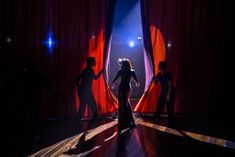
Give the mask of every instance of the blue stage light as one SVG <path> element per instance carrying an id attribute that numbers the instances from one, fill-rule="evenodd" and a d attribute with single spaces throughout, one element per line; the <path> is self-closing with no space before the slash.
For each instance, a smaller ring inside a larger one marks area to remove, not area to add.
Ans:
<path id="1" fill-rule="evenodd" d="M 132 40 L 129 41 L 129 46 L 132 47 L 136 46 L 135 45 L 135 42 Z"/>
<path id="2" fill-rule="evenodd" d="M 50 35 L 47 40 L 47 42 L 48 48 L 52 48 L 55 44 L 55 42 Z"/>
<path id="3" fill-rule="evenodd" d="M 56 44 L 56 42 L 54 38 L 52 37 L 52 33 L 50 33 L 52 32 L 48 33 L 47 38 L 43 43 L 44 44 L 47 46 L 49 52 L 51 53 L 53 49 L 53 48 Z"/>
<path id="4" fill-rule="evenodd" d="M 47 44 L 48 42 L 48 47 L 51 48 L 52 47 L 52 43 L 53 43 L 51 38 L 49 36 L 48 40 Z"/>

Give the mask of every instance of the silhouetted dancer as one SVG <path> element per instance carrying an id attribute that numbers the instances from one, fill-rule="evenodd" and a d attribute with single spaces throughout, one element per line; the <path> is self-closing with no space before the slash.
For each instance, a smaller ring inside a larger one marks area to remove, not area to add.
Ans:
<path id="1" fill-rule="evenodd" d="M 131 85 L 130 83 L 132 78 L 134 78 L 137 87 L 139 87 L 139 83 L 140 84 L 136 76 L 136 74 L 134 70 L 132 69 L 132 65 L 129 59 L 123 58 L 124 59 L 119 59 L 118 61 L 121 67 L 121 70 L 118 71 L 116 75 L 116 76 L 112 82 L 112 88 L 114 88 L 114 83 L 120 76 L 121 80 L 119 85 L 118 96 L 118 105 L 119 103 L 118 112 L 118 132 L 120 133 L 122 129 L 124 129 L 130 127 L 130 128 L 135 127 L 135 124 L 134 119 L 132 114 L 132 110 L 130 104 L 129 99 L 131 92 Z"/>
<path id="2" fill-rule="evenodd" d="M 78 88 L 78 94 L 80 102 L 80 106 L 78 110 L 76 118 L 77 122 L 79 122 L 83 116 L 85 109 L 87 103 L 90 107 L 92 111 L 93 119 L 96 119 L 97 117 L 97 106 L 96 102 L 92 93 L 92 82 L 95 78 L 96 81 L 102 73 L 103 72 L 103 68 L 96 76 L 92 68 L 95 66 L 96 66 L 96 61 L 94 57 L 88 57 L 87 61 L 86 62 L 86 66 L 82 71 L 77 77 L 76 83 Z"/>
<path id="3" fill-rule="evenodd" d="M 166 62 L 165 61 L 161 61 L 158 66 L 159 70 L 159 71 L 155 77 L 155 83 L 156 87 L 159 81 L 161 85 L 161 93 L 158 101 L 157 108 L 155 115 L 157 118 L 160 117 L 163 111 L 165 105 L 166 103 L 168 115 L 168 121 L 169 125 L 175 125 L 175 115 L 174 111 L 175 95 L 175 89 L 172 82 L 172 77 L 170 73 L 166 70 L 167 66 Z"/>

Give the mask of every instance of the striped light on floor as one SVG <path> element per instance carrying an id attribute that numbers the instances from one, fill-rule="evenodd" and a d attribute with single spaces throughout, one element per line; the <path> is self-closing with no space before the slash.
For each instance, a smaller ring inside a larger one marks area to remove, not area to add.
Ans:
<path id="1" fill-rule="evenodd" d="M 67 156 L 65 155 L 61 155 L 65 152 L 66 152 L 71 149 L 74 149 L 79 141 L 81 137 L 85 132 L 86 134 L 85 141 L 86 141 L 101 133 L 110 128 L 116 125 L 117 125 L 117 120 L 110 122 L 99 126 L 93 129 L 79 133 L 79 134 L 72 137 L 68 138 L 53 145 L 43 149 L 39 151 L 34 154 L 33 154 L 28 157 L 43 157 L 48 156 L 52 157 L 59 156 Z M 98 149 L 98 148 L 99 147 L 95 148 Z"/>
<path id="2" fill-rule="evenodd" d="M 204 135 L 191 132 L 181 130 L 179 131 L 175 129 L 174 129 L 159 125 L 148 122 L 143 121 L 143 120 L 138 118 L 136 121 L 137 124 L 148 127 L 155 129 L 159 131 L 164 132 L 175 135 L 183 137 L 186 136 L 199 141 L 216 145 L 221 146 L 227 148 L 234 149 L 235 151 L 235 142 L 227 140 L 214 137 Z"/>

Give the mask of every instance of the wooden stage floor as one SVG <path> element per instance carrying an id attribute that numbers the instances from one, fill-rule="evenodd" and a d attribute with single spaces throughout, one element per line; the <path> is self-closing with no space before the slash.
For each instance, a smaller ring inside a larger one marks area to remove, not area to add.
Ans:
<path id="1" fill-rule="evenodd" d="M 173 156 L 186 157 L 211 156 L 216 157 L 224 157 L 228 156 L 235 157 L 235 146 L 234 139 L 222 134 L 217 134 L 211 129 L 199 125 L 200 120 L 177 118 L 177 124 L 175 128 L 167 127 L 166 118 L 162 118 L 158 121 L 152 117 L 138 118 L 135 119 L 137 125 L 135 128 L 123 130 L 123 132 L 119 134 L 117 132 L 117 119 L 113 119 L 112 117 L 105 117 L 95 121 L 89 120 L 84 120 L 79 124 L 75 124 L 70 121 L 51 122 L 39 132 L 39 138 L 25 148 L 23 156 L 40 157 L 50 156 L 57 157 L 69 157 L 67 156 L 77 157 L 87 156 L 96 157 L 169 157 Z"/>
<path id="2" fill-rule="evenodd" d="M 79 125 L 71 121 L 51 121 L 44 125 L 40 131 L 37 138 L 32 142 L 27 143 L 21 138 L 12 137 L 10 142 L 12 143 L 11 149 L 7 152 L 9 156 L 20 156 L 43 157 L 47 156 L 60 157 L 80 157 L 84 156 L 99 157 L 150 157 L 169 157 L 173 156 L 186 157 L 211 156 L 216 157 L 235 157 L 235 137 L 225 133 L 221 134 L 213 128 L 203 123 L 206 120 L 195 118 L 185 118 L 177 117 L 177 124 L 175 128 L 171 128 L 167 126 L 167 119 L 163 117 L 158 121 L 152 117 L 144 116 L 146 117 L 141 117 L 135 118 L 136 123 L 136 127 L 132 129 L 126 129 L 120 134 L 117 133 L 117 119 L 113 119 L 112 117 L 104 117 L 94 121 L 92 120 L 83 120 Z M 20 152 L 20 154 L 15 155 L 15 154 Z"/>

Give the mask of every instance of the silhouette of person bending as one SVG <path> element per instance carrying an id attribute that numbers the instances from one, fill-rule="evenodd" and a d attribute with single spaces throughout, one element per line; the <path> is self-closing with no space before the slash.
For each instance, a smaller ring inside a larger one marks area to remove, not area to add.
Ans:
<path id="1" fill-rule="evenodd" d="M 103 72 L 103 68 L 96 76 L 92 68 L 97 65 L 94 57 L 88 57 L 87 61 L 86 62 L 86 66 L 82 71 L 77 77 L 76 82 L 76 84 L 78 88 L 78 95 L 80 102 L 80 107 L 77 113 L 77 115 L 76 120 L 80 121 L 83 116 L 85 109 L 87 103 L 90 107 L 92 111 L 93 116 L 93 120 L 97 118 L 97 107 L 96 102 L 92 93 L 92 82 L 95 78 L 96 81 L 102 73 Z"/>
<path id="2" fill-rule="evenodd" d="M 170 73 L 166 70 L 167 66 L 166 62 L 165 61 L 161 61 L 158 66 L 159 70 L 159 71 L 155 77 L 155 85 L 157 85 L 159 81 L 161 85 L 161 93 L 158 102 L 157 109 L 155 115 L 156 117 L 160 117 L 163 111 L 165 105 L 166 103 L 168 115 L 168 123 L 174 125 L 175 121 L 174 105 L 175 101 L 175 89 L 172 82 L 172 77 Z"/>
<path id="3" fill-rule="evenodd" d="M 123 129 L 130 127 L 130 128 L 135 127 L 135 123 L 133 117 L 131 108 L 130 104 L 129 99 L 131 92 L 131 85 L 130 83 L 132 78 L 134 78 L 137 87 L 139 87 L 139 82 L 136 76 L 136 74 L 134 70 L 132 69 L 132 65 L 129 59 L 123 58 L 124 59 L 119 59 L 118 61 L 121 66 L 121 70 L 118 71 L 115 77 L 112 82 L 112 88 L 114 88 L 114 83 L 120 76 L 121 80 L 119 85 L 118 96 L 118 105 L 119 103 L 118 112 L 118 130 L 119 132 Z"/>

